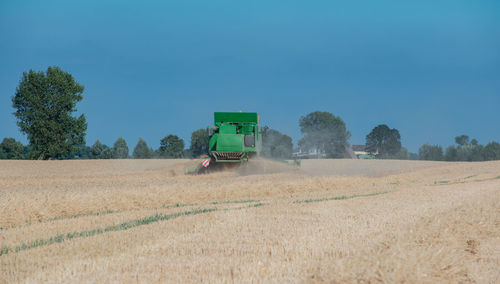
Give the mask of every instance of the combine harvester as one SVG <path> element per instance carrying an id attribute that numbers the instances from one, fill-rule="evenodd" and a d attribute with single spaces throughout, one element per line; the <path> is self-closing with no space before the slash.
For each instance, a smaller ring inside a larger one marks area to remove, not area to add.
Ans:
<path id="1" fill-rule="evenodd" d="M 258 113 L 232 112 L 214 112 L 214 126 L 207 128 L 207 134 L 209 138 L 209 142 L 208 153 L 202 159 L 201 163 L 191 166 L 187 166 L 184 170 L 185 174 L 194 174 L 207 173 L 215 169 L 226 168 L 239 165 L 247 162 L 251 159 L 260 155 L 262 143 L 260 129 L 260 119 Z"/>

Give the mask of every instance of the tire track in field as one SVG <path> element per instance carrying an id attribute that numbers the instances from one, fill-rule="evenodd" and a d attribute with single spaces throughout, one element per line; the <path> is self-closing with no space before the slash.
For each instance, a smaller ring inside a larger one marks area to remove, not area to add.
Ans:
<path id="1" fill-rule="evenodd" d="M 69 241 L 73 239 L 89 237 L 115 231 L 121 231 L 162 221 L 178 218 L 184 216 L 198 215 L 218 211 L 226 211 L 239 210 L 264 206 L 270 203 L 263 203 L 258 200 L 234 200 L 232 201 L 218 201 L 207 203 L 212 205 L 225 204 L 232 204 L 253 203 L 249 205 L 231 208 L 221 208 L 213 207 L 166 214 L 159 213 L 149 216 L 124 222 L 114 225 L 107 226 L 107 227 L 77 232 L 70 232 L 45 239 L 38 239 L 34 241 L 22 243 L 14 247 L 3 246 L 0 250 L 0 256 L 18 252 L 43 246 L 51 245 L 57 243 L 61 243 L 65 241 Z M 297 200 L 290 203 L 292 204 L 345 200 L 364 197 L 370 197 L 389 193 L 392 191 L 384 191 L 365 194 L 360 194 L 348 196 L 341 196 L 317 199 Z"/>

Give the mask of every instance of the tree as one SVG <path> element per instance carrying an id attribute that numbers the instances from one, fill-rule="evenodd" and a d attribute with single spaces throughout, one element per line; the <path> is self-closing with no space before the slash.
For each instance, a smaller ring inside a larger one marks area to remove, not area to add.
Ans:
<path id="1" fill-rule="evenodd" d="M 81 145 L 80 145 L 77 151 L 74 155 L 73 157 L 77 159 L 92 159 L 91 149 L 92 148 L 84 144 L 83 144 Z"/>
<path id="2" fill-rule="evenodd" d="M 100 159 L 101 157 L 102 151 L 103 153 L 104 148 L 101 142 L 97 139 L 95 143 L 92 146 L 90 150 L 92 160 L 93 159 Z"/>
<path id="3" fill-rule="evenodd" d="M 125 140 L 121 137 L 119 137 L 114 144 L 113 149 L 113 158 L 118 159 L 125 159 L 129 157 L 129 149 Z"/>
<path id="4" fill-rule="evenodd" d="M 169 135 L 160 140 L 160 144 L 159 153 L 160 157 L 167 158 L 182 158 L 184 154 L 184 142 L 182 139 L 175 135 Z"/>
<path id="5" fill-rule="evenodd" d="M 411 153 L 410 151 L 409 155 L 409 159 L 412 160 L 419 160 L 419 155 L 416 153 Z"/>
<path id="6" fill-rule="evenodd" d="M 397 154 L 401 149 L 401 139 L 399 131 L 396 129 L 390 129 L 386 124 L 381 124 L 372 129 L 372 130 L 366 137 L 366 141 L 367 151 L 371 154 L 375 154 L 380 157 L 390 157 Z"/>
<path id="7" fill-rule="evenodd" d="M 478 145 L 466 144 L 457 147 L 457 161 L 482 161 L 483 159 L 483 145 Z"/>
<path id="8" fill-rule="evenodd" d="M 24 159 L 25 155 L 25 150 L 24 145 L 20 142 L 17 141 L 13 138 L 4 138 L 2 142 L 0 144 L 0 159 Z"/>
<path id="9" fill-rule="evenodd" d="M 438 145 L 434 145 L 424 144 L 419 149 L 419 154 L 420 160 L 430 160 L 439 161 L 443 160 L 443 152 L 442 147 Z"/>
<path id="10" fill-rule="evenodd" d="M 457 161 L 458 159 L 458 151 L 456 146 L 452 145 L 451 145 L 446 148 L 444 158 L 447 161 Z"/>
<path id="11" fill-rule="evenodd" d="M 276 130 L 271 129 L 268 127 L 263 127 L 261 132 L 262 138 L 262 156 L 279 159 L 287 159 L 291 157 L 293 150 L 293 145 L 291 137 L 287 135 L 283 134 Z"/>
<path id="12" fill-rule="evenodd" d="M 134 149 L 133 154 L 133 158 L 136 159 L 147 159 L 151 158 L 154 154 L 152 150 L 153 149 L 150 149 L 145 141 L 141 138 L 140 138 L 137 144 Z"/>
<path id="13" fill-rule="evenodd" d="M 197 130 L 192 133 L 191 138 L 190 152 L 193 157 L 197 157 L 201 155 L 206 154 L 208 153 L 209 143 L 209 137 L 207 134 L 207 130 L 202 128 Z"/>
<path id="14" fill-rule="evenodd" d="M 113 149 L 105 145 L 103 145 L 103 151 L 101 152 L 100 159 L 113 159 L 114 152 Z"/>
<path id="15" fill-rule="evenodd" d="M 465 145 L 469 143 L 469 136 L 465 135 L 461 135 L 456 137 L 455 136 L 455 140 L 457 144 L 461 146 Z"/>
<path id="16" fill-rule="evenodd" d="M 76 103 L 83 99 L 82 94 L 85 88 L 76 82 L 71 74 L 65 72 L 58 67 L 49 67 L 46 73 L 30 70 L 28 73 L 24 72 L 14 97 L 12 97 L 13 106 L 16 110 L 15 114 L 20 130 L 27 135 L 31 146 L 38 159 L 45 159 L 66 157 L 78 150 L 79 145 L 84 144 L 85 132 L 87 128 L 86 118 L 83 114 L 78 117 L 73 117 L 72 113 L 76 111 Z"/>
<path id="17" fill-rule="evenodd" d="M 300 118 L 299 125 L 304 136 L 299 142 L 300 147 L 305 150 L 316 149 L 318 153 L 318 157 L 323 153 L 330 157 L 345 157 L 345 148 L 351 135 L 342 119 L 328 112 L 316 111 Z"/>
<path id="18" fill-rule="evenodd" d="M 401 147 L 399 151 L 397 153 L 393 154 L 389 157 L 387 158 L 402 160 L 409 160 L 411 158 L 410 155 L 410 154 L 406 148 L 402 147 Z"/>
<path id="19" fill-rule="evenodd" d="M 484 160 L 500 160 L 500 144 L 494 141 L 489 143 L 484 147 L 482 152 Z"/>

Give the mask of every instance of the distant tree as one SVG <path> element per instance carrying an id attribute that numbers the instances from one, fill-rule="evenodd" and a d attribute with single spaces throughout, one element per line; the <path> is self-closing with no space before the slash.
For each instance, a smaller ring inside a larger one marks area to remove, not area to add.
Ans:
<path id="1" fill-rule="evenodd" d="M 410 158 L 410 154 L 406 148 L 402 147 L 401 147 L 399 151 L 396 153 L 389 156 L 388 157 L 388 158 L 402 160 L 409 160 Z"/>
<path id="2" fill-rule="evenodd" d="M 447 161 L 457 161 L 458 159 L 458 151 L 456 146 L 452 145 L 451 145 L 446 148 L 444 158 Z"/>
<path id="3" fill-rule="evenodd" d="M 121 137 L 119 137 L 114 144 L 113 149 L 113 158 L 118 159 L 125 159 L 129 157 L 129 149 L 125 140 Z"/>
<path id="4" fill-rule="evenodd" d="M 410 151 L 409 155 L 409 159 L 412 160 L 419 160 L 419 155 L 416 153 L 411 153 Z"/>
<path id="5" fill-rule="evenodd" d="M 482 154 L 483 150 L 483 145 L 478 145 L 466 144 L 457 147 L 457 160 L 460 161 L 481 161 L 484 159 Z"/>
<path id="6" fill-rule="evenodd" d="M 318 153 L 318 158 L 322 152 L 329 157 L 345 157 L 346 153 L 345 148 L 351 135 L 342 119 L 328 112 L 316 111 L 300 118 L 299 125 L 304 136 L 299 142 L 300 147 L 305 150 L 316 149 Z"/>
<path id="7" fill-rule="evenodd" d="M 420 160 L 430 160 L 439 161 L 443 160 L 443 152 L 442 147 L 438 145 L 434 145 L 424 144 L 419 149 L 419 154 Z"/>
<path id="8" fill-rule="evenodd" d="M 478 140 L 474 139 L 472 139 L 470 143 L 471 145 L 475 146 L 479 145 Z"/>
<path id="9" fill-rule="evenodd" d="M 103 145 L 103 151 L 101 152 L 100 159 L 113 159 L 114 157 L 114 153 L 113 148 L 111 148 L 105 145 Z"/>
<path id="10" fill-rule="evenodd" d="M 134 149 L 133 154 L 133 158 L 136 159 L 148 159 L 153 157 L 154 153 L 151 148 L 149 148 L 146 142 L 141 138 L 140 138 L 137 144 Z"/>
<path id="11" fill-rule="evenodd" d="M 469 136 L 465 135 L 461 135 L 456 137 L 455 136 L 455 140 L 457 144 L 461 146 L 465 145 L 469 143 Z"/>
<path id="12" fill-rule="evenodd" d="M 24 145 L 20 142 L 17 141 L 13 138 L 4 138 L 2 142 L 0 144 L 0 159 L 24 159 L 25 157 L 25 149 Z"/>
<path id="13" fill-rule="evenodd" d="M 472 152 L 472 154 L 470 158 L 470 161 L 484 161 L 483 152 L 484 146 L 479 144 L 473 145 L 475 144 L 471 144 Z"/>
<path id="14" fill-rule="evenodd" d="M 157 150 L 156 152 L 152 147 L 149 147 L 149 159 L 153 159 L 160 158 L 160 156 Z"/>
<path id="15" fill-rule="evenodd" d="M 182 139 L 175 135 L 169 135 L 160 140 L 160 144 L 159 153 L 160 157 L 165 158 L 182 158 L 184 154 L 184 142 Z"/>
<path id="16" fill-rule="evenodd" d="M 262 138 L 262 156 L 270 158 L 283 159 L 287 159 L 291 158 L 293 150 L 293 145 L 291 137 L 287 135 L 283 134 L 276 130 L 271 129 L 268 127 L 263 127 L 261 132 Z"/>
<path id="17" fill-rule="evenodd" d="M 91 149 L 92 148 L 84 144 L 83 144 L 79 146 L 77 152 L 74 154 L 73 158 L 80 159 L 92 159 Z"/>
<path id="18" fill-rule="evenodd" d="M 386 124 L 382 124 L 375 127 L 366 137 L 366 141 L 367 151 L 371 154 L 375 154 L 380 157 L 390 157 L 397 154 L 401 149 L 401 139 L 399 131 L 396 129 L 390 129 Z"/>
<path id="19" fill-rule="evenodd" d="M 91 158 L 94 159 L 101 159 L 102 151 L 103 153 L 104 148 L 103 144 L 97 139 L 95 143 L 92 146 L 90 150 L 91 152 Z"/>
<path id="20" fill-rule="evenodd" d="M 84 137 L 87 126 L 86 120 L 83 114 L 76 118 L 71 115 L 76 111 L 76 103 L 82 100 L 82 95 L 84 87 L 76 82 L 71 74 L 65 72 L 58 67 L 49 67 L 46 72 L 36 72 L 31 69 L 28 73 L 24 72 L 20 83 L 12 100 L 13 106 L 16 110 L 14 114 L 17 119 L 17 124 L 22 132 L 26 134 L 33 150 L 33 154 L 39 159 L 62 158 L 76 152 L 81 144 L 85 143 Z"/>
<path id="21" fill-rule="evenodd" d="M 202 128 L 197 130 L 192 133 L 191 137 L 191 141 L 190 150 L 192 157 L 197 157 L 201 155 L 206 154 L 208 153 L 209 143 L 209 138 L 207 134 L 207 130 Z"/>
<path id="22" fill-rule="evenodd" d="M 493 141 L 489 143 L 483 148 L 482 154 L 484 159 L 485 160 L 500 160 L 500 144 L 497 142 Z"/>

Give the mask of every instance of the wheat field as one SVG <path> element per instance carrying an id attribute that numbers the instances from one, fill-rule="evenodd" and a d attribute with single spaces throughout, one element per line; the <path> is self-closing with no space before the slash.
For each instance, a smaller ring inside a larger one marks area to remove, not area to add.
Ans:
<path id="1" fill-rule="evenodd" d="M 293 168 L 277 162 L 257 161 L 247 168 L 196 176 L 183 176 L 183 167 L 194 161 L 182 160 L 94 160 L 90 161 L 0 161 L 0 283 L 33 282 L 268 282 L 459 282 L 500 283 L 500 162 L 460 163 L 376 160 L 303 160 L 301 168 Z"/>

